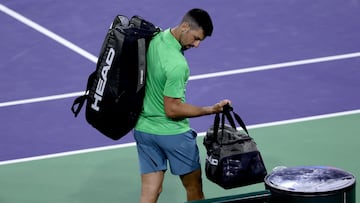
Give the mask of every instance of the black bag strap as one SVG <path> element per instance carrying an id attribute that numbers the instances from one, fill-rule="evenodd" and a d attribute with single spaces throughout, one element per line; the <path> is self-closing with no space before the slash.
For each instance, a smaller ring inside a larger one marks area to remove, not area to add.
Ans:
<path id="1" fill-rule="evenodd" d="M 71 110 L 73 113 L 75 117 L 77 117 L 81 110 L 84 104 L 86 99 L 87 99 L 87 95 L 86 94 L 81 96 L 80 96 L 75 99 L 71 108 Z"/>
<path id="2" fill-rule="evenodd" d="M 232 127 L 236 129 L 236 125 L 234 121 L 234 117 L 236 121 L 245 132 L 249 135 L 248 131 L 244 122 L 238 114 L 233 111 L 233 107 L 232 107 L 228 104 L 224 106 L 223 109 L 221 120 L 221 129 L 225 129 L 224 128 L 225 122 L 225 118 L 226 118 Z M 220 113 L 217 113 L 214 118 L 213 131 L 214 139 L 217 140 L 217 135 L 219 130 L 220 124 Z M 233 115 L 232 116 L 230 112 L 232 112 Z M 223 130 L 222 131 L 223 134 Z"/>
<path id="3" fill-rule="evenodd" d="M 217 140 L 217 135 L 219 128 L 220 118 L 220 114 L 218 113 L 216 113 L 214 120 L 213 128 L 213 132 L 214 140 Z"/>
<path id="4" fill-rule="evenodd" d="M 222 139 L 224 136 L 224 132 L 225 126 L 224 128 L 225 124 L 225 114 L 223 111 L 221 121 L 221 135 Z M 216 134 L 217 136 L 217 133 Z M 222 145 L 222 142 L 221 143 Z"/>
<path id="5" fill-rule="evenodd" d="M 84 104 L 88 97 L 89 91 L 95 79 L 96 75 L 96 71 L 94 71 L 88 78 L 86 90 L 84 95 L 80 96 L 75 99 L 71 108 L 71 110 L 73 113 L 75 117 L 77 117 L 81 110 Z"/>
<path id="6" fill-rule="evenodd" d="M 146 70 L 146 42 L 144 38 L 141 38 L 137 40 L 138 46 L 138 74 L 137 91 L 135 92 L 138 92 L 143 88 L 145 84 Z"/>
<path id="7" fill-rule="evenodd" d="M 224 112 L 222 112 L 226 115 L 226 119 L 227 118 L 229 122 L 232 127 L 236 128 L 235 121 L 234 123 L 233 117 L 234 117 L 237 122 L 244 131 L 249 135 L 248 131 L 244 122 L 241 118 L 237 113 L 233 111 L 233 107 L 232 107 L 229 105 L 225 105 L 224 108 Z M 230 113 L 231 111 L 233 115 L 232 117 Z"/>

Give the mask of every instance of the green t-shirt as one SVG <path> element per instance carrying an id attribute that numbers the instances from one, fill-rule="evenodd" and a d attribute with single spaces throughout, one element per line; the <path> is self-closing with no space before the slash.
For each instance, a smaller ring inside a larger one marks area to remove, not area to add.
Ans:
<path id="1" fill-rule="evenodd" d="M 164 107 L 164 96 L 175 98 L 179 98 L 185 103 L 185 88 L 190 74 L 187 62 L 182 52 L 180 43 L 174 38 L 169 29 L 167 29 L 154 37 L 150 43 L 147 55 L 147 68 L 146 91 L 144 101 L 143 110 L 137 123 L 135 129 L 144 132 L 159 135 L 170 135 L 182 133 L 188 131 L 190 128 L 188 119 L 174 120 L 166 117 Z"/>

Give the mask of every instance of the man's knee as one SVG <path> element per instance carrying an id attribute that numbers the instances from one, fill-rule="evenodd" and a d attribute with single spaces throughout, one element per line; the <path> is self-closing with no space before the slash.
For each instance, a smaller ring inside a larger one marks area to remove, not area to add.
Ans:
<path id="1" fill-rule="evenodd" d="M 187 174 L 180 176 L 181 179 L 187 193 L 188 199 L 189 200 L 203 199 L 202 181 L 201 174 L 201 169 L 200 169 Z"/>
<path id="2" fill-rule="evenodd" d="M 139 202 L 156 202 L 157 199 L 162 191 L 162 184 L 164 176 L 164 172 L 162 171 L 158 172 L 156 172 L 142 175 L 142 182 L 141 201 Z"/>
<path id="3" fill-rule="evenodd" d="M 197 169 L 197 170 L 191 172 L 187 174 L 181 175 L 180 177 L 182 182 L 185 187 L 195 185 L 202 184 L 201 169 Z"/>

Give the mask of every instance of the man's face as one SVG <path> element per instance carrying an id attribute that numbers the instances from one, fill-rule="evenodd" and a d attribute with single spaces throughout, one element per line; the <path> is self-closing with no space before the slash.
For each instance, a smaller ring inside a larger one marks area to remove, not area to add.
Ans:
<path id="1" fill-rule="evenodd" d="M 205 37 L 202 29 L 200 28 L 194 29 L 190 29 L 190 27 L 187 27 L 181 32 L 180 37 L 180 43 L 182 47 L 183 52 L 184 51 L 190 48 L 195 47 L 195 48 L 199 47 L 201 41 L 205 39 Z"/>

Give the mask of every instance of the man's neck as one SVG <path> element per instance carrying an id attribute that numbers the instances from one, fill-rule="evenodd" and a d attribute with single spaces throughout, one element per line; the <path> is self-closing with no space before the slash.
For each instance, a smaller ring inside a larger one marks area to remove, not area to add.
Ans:
<path id="1" fill-rule="evenodd" d="M 180 32 L 181 32 L 179 28 L 180 27 L 173 27 L 175 28 L 171 28 L 170 31 L 173 36 L 174 36 L 177 41 L 179 41 Z"/>

